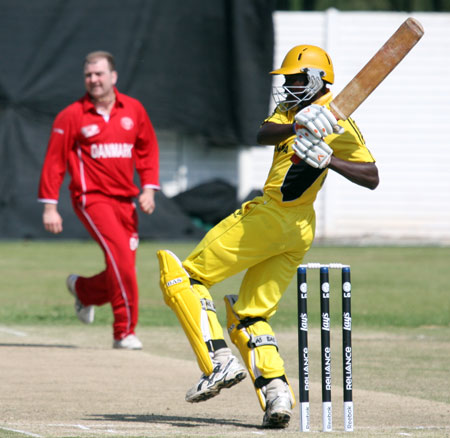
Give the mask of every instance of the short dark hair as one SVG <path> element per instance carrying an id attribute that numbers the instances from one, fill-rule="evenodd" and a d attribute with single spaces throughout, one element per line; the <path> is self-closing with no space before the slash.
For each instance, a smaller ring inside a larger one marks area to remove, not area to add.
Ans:
<path id="1" fill-rule="evenodd" d="M 109 65 L 111 71 L 115 71 L 115 62 L 114 57 L 110 52 L 104 51 L 98 50 L 100 51 L 94 51 L 87 54 L 85 58 L 84 65 L 95 62 L 96 60 L 101 59 L 106 59 Z"/>

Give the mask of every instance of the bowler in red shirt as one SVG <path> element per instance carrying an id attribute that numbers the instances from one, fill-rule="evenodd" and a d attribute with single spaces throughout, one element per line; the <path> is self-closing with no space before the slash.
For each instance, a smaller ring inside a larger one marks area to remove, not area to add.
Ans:
<path id="1" fill-rule="evenodd" d="M 100 246 L 105 256 L 106 269 L 90 278 L 73 274 L 69 275 L 66 282 L 69 291 L 75 298 L 75 308 L 78 319 L 88 324 L 94 321 L 94 307 L 110 303 L 114 314 L 113 333 L 113 347 L 124 349 L 142 349 L 142 344 L 135 334 L 135 329 L 138 319 L 138 291 L 135 262 L 136 250 L 139 242 L 136 206 L 133 199 L 137 197 L 141 210 L 148 214 L 154 213 L 155 205 L 154 194 L 159 188 L 159 155 L 157 139 L 151 122 L 142 104 L 137 100 L 119 92 L 115 86 L 118 78 L 113 57 L 109 52 L 97 51 L 87 55 L 84 65 L 84 78 L 86 93 L 83 97 L 62 110 L 55 118 L 40 178 L 38 201 L 44 204 L 43 223 L 46 230 L 55 234 L 63 232 L 63 220 L 58 211 L 59 191 L 66 172 L 71 176 L 69 188 L 75 212 L 92 237 Z M 139 176 L 141 191 L 133 182 L 135 168 Z"/>

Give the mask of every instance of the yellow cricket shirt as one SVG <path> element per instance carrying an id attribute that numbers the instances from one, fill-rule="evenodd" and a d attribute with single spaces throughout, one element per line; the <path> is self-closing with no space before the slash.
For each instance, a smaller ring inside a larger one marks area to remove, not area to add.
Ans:
<path id="1" fill-rule="evenodd" d="M 315 169 L 303 161 L 296 165 L 291 162 L 291 158 L 294 153 L 292 147 L 295 137 L 294 132 L 292 136 L 275 146 L 272 165 L 263 189 L 266 194 L 284 206 L 313 205 L 318 192 L 322 186 L 327 175 L 328 169 Z M 342 135 L 332 134 L 326 137 L 325 141 L 333 150 L 333 154 L 340 159 L 357 162 L 371 162 L 375 161 L 367 147 L 361 133 L 353 120 L 349 118 L 345 121 L 338 122 L 346 130 Z M 264 122 L 283 124 L 293 124 L 296 111 L 284 112 L 277 108 Z M 319 105 L 324 105 L 328 107 L 333 97 L 331 91 L 314 102 Z"/>

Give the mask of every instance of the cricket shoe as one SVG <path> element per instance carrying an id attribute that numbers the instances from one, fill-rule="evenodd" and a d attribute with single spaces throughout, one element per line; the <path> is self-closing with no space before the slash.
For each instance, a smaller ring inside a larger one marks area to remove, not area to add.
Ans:
<path id="1" fill-rule="evenodd" d="M 287 383 L 280 379 L 272 379 L 266 386 L 264 391 L 266 398 L 266 408 L 263 420 L 262 427 L 267 428 L 287 428 L 292 414 L 292 409 L 294 402 L 291 392 Z"/>
<path id="2" fill-rule="evenodd" d="M 95 311 L 94 306 L 84 306 L 79 299 L 77 295 L 75 284 L 79 276 L 75 274 L 70 274 L 66 280 L 66 284 L 67 288 L 71 294 L 75 297 L 75 305 L 74 303 L 75 311 L 77 316 L 80 321 L 86 324 L 90 324 L 94 321 Z"/>
<path id="3" fill-rule="evenodd" d="M 142 342 L 138 339 L 136 335 L 132 334 L 130 334 L 119 340 L 114 340 L 113 344 L 113 348 L 118 349 L 137 350 L 141 350 L 143 347 Z"/>
<path id="4" fill-rule="evenodd" d="M 205 401 L 219 394 L 222 388 L 229 388 L 235 385 L 244 379 L 247 375 L 246 369 L 241 365 L 236 357 L 232 355 L 230 350 L 227 347 L 216 352 L 215 356 L 212 360 L 214 368 L 212 373 L 208 376 L 204 374 L 201 377 L 199 382 L 187 392 L 185 399 L 191 403 Z M 221 350 L 226 350 L 230 353 L 221 352 Z M 217 354 L 217 352 L 226 353 L 224 354 Z"/>

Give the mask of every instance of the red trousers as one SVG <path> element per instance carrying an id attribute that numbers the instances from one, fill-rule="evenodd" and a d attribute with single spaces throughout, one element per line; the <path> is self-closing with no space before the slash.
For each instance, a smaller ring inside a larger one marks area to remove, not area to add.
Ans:
<path id="1" fill-rule="evenodd" d="M 105 270 L 91 277 L 79 277 L 76 283 L 77 294 L 82 304 L 86 306 L 93 305 L 100 306 L 110 302 L 114 316 L 113 329 L 114 339 L 121 339 L 129 334 L 133 334 L 138 320 L 138 289 L 135 264 L 138 241 L 138 221 L 135 203 L 129 199 L 113 198 L 98 194 L 89 194 L 84 196 L 82 200 L 73 199 L 73 205 L 75 212 L 91 236 L 100 246 L 104 253 L 106 266 Z"/>

